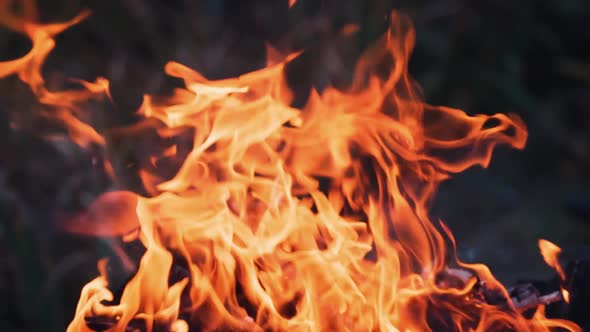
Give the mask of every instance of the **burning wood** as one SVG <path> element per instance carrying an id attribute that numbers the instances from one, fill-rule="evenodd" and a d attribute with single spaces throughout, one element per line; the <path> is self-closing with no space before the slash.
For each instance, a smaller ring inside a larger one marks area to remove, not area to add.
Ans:
<path id="1" fill-rule="evenodd" d="M 510 301 L 514 307 L 516 309 L 521 312 L 525 312 L 531 309 L 535 309 L 542 305 L 547 305 L 558 302 L 565 301 L 561 291 L 557 290 L 547 294 L 542 295 L 534 285 L 530 283 L 525 283 L 506 288 L 510 297 Z M 464 269 L 450 268 L 446 268 L 445 271 L 448 275 L 458 279 L 464 284 L 468 283 L 470 279 L 474 278 L 478 279 L 478 281 L 473 289 L 475 293 L 480 293 L 480 298 L 484 299 L 490 296 L 490 294 L 486 294 L 485 283 L 482 281 L 473 273 Z"/>
<path id="2" fill-rule="evenodd" d="M 305 108 L 293 107 L 293 95 L 283 72 L 301 53 L 290 54 L 259 70 L 224 80 L 211 80 L 179 63 L 169 62 L 164 69 L 168 75 L 182 79 L 186 86 L 167 98 L 146 95 L 138 114 L 159 124 L 153 128 L 164 141 L 192 129 L 192 149 L 183 156 L 175 146 L 145 158 L 150 164 L 137 166 L 144 185 L 152 195 L 147 198 L 125 191 L 104 194 L 85 213 L 64 224 L 66 229 L 79 234 L 120 237 L 123 244 L 116 257 L 99 262 L 100 275 L 83 288 L 69 331 L 110 330 L 172 331 L 202 330 L 291 331 L 544 331 L 554 326 L 579 331 L 575 323 L 547 318 L 540 310 L 528 318 L 521 311 L 558 300 L 557 294 L 541 295 L 528 285 L 507 290 L 484 265 L 462 263 L 456 259 L 451 231 L 430 221 L 427 208 L 439 184 L 454 174 L 476 165 L 487 167 L 498 143 L 522 150 L 528 135 L 522 120 L 514 115 L 469 115 L 458 109 L 431 106 L 422 101 L 407 68 L 415 33 L 408 18 L 394 11 L 387 33 L 359 59 L 354 81 L 347 91 L 329 87 L 322 91 L 312 90 Z M 12 1 L 0 0 L 0 23 L 31 38 L 33 49 L 21 59 L 0 63 L 0 77 L 15 74 L 34 92 L 44 109 L 43 116 L 59 123 L 79 146 L 102 149 L 105 173 L 117 177 L 107 154 L 107 140 L 84 106 L 89 100 L 110 99 L 109 81 L 81 82 L 78 90 L 50 91 L 46 86 L 40 69 L 55 43 L 54 36 L 82 19 L 83 15 L 65 24 L 41 25 L 26 16 L 11 15 Z M 182 165 L 172 177 L 157 166 L 161 160 L 179 159 Z M 118 129 L 118 135 L 133 135 L 138 127 Z M 140 255 L 127 255 L 134 244 Z"/>
<path id="3" fill-rule="evenodd" d="M 564 299 L 561 291 L 555 291 L 549 294 L 544 295 L 540 295 L 538 291 L 530 284 L 516 286 L 509 290 L 511 295 L 516 295 L 511 298 L 514 305 L 518 310 L 523 312 L 531 309 L 535 309 L 541 305 L 547 305 L 565 300 Z"/>

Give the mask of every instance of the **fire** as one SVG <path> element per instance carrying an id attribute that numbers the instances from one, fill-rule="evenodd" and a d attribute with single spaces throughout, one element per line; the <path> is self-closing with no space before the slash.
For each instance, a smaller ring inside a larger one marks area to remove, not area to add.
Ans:
<path id="1" fill-rule="evenodd" d="M 540 239 L 538 243 L 540 251 L 545 262 L 557 272 L 559 276 L 562 281 L 566 281 L 566 275 L 562 266 L 559 261 L 559 256 L 562 252 L 561 248 L 549 241 L 548 240 Z M 570 294 L 568 290 L 564 288 L 561 288 L 561 293 L 563 298 L 566 303 L 570 303 Z"/>
<path id="2" fill-rule="evenodd" d="M 562 295 L 564 299 L 564 300 L 566 303 L 570 303 L 570 295 L 569 291 L 568 291 L 565 289 L 561 289 Z"/>
<path id="3" fill-rule="evenodd" d="M 408 76 L 407 65 L 414 42 L 414 31 L 407 17 L 393 12 L 389 31 L 359 59 L 353 84 L 346 92 L 332 88 L 311 91 L 307 105 L 302 110 L 291 106 L 292 94 L 282 71 L 299 53 L 291 54 L 259 70 L 238 77 L 213 81 L 177 62 L 166 64 L 166 74 L 183 79 L 186 87 L 165 98 L 146 95 L 138 113 L 148 121 L 131 128 L 108 128 L 127 136 L 146 126 L 153 126 L 163 138 L 173 138 L 189 131 L 193 133 L 191 151 L 183 154 L 176 144 L 151 156 L 139 173 L 152 197 L 143 197 L 128 191 L 105 193 L 83 214 L 66 220 L 62 226 L 70 232 L 122 238 L 124 242 L 138 242 L 146 249 L 133 274 L 120 295 L 112 292 L 106 260 L 99 261 L 100 275 L 83 288 L 69 331 L 90 331 L 97 318 L 108 331 L 123 331 L 128 327 L 149 331 L 229 330 L 262 331 L 428 331 L 433 330 L 466 331 L 546 331 L 557 326 L 579 332 L 574 323 L 545 318 L 542 309 L 528 319 L 510 305 L 492 305 L 473 296 L 476 279 L 455 285 L 439 281 L 449 265 L 475 271 L 488 288 L 510 299 L 485 265 L 460 263 L 455 257 L 454 242 L 446 225 L 429 220 L 428 207 L 440 182 L 472 166 L 488 166 L 495 145 L 501 144 L 523 149 L 528 135 L 524 124 L 516 115 L 469 115 L 458 109 L 428 105 L 421 100 L 416 83 Z M 81 82 L 79 90 L 48 91 L 41 74 L 41 66 L 54 45 L 54 36 L 84 18 L 85 14 L 63 24 L 36 25 L 28 15 L 8 15 L 12 1 L 0 1 L 0 23 L 31 38 L 32 50 L 20 59 L 0 63 L 0 77 L 15 74 L 33 90 L 44 110 L 42 115 L 60 123 L 73 141 L 84 147 L 97 146 L 106 149 L 106 133 L 94 128 L 84 103 L 91 99 L 109 98 L 109 81 Z M 176 174 L 168 179 L 158 167 L 159 160 L 183 161 Z M 104 170 L 116 177 L 106 157 Z"/>
<path id="4" fill-rule="evenodd" d="M 559 256 L 561 253 L 561 248 L 549 241 L 543 239 L 539 239 L 538 243 L 542 256 L 547 264 L 556 270 L 563 281 L 566 278 L 565 273 L 559 262 Z"/>

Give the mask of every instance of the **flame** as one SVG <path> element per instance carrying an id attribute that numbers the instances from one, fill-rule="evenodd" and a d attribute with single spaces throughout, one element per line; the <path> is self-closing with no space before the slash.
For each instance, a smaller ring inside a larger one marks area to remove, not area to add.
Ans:
<path id="1" fill-rule="evenodd" d="M 563 298 L 566 303 L 570 303 L 570 295 L 569 291 L 563 288 L 562 287 L 561 291 Z"/>
<path id="2" fill-rule="evenodd" d="M 559 261 L 559 256 L 561 253 L 561 248 L 547 240 L 541 239 L 538 242 L 539 248 L 543 258 L 547 265 L 551 267 L 556 270 L 561 279 L 561 280 L 565 280 L 566 276 L 564 271 Z"/>
<path id="3" fill-rule="evenodd" d="M 83 288 L 69 331 L 90 331 L 93 319 L 101 318 L 111 332 L 139 325 L 143 330 L 352 331 L 427 331 L 444 329 L 462 331 L 547 331 L 556 326 L 579 332 L 573 323 L 547 319 L 541 310 L 529 320 L 510 306 L 492 305 L 473 296 L 476 277 L 454 286 L 437 282 L 447 266 L 458 265 L 477 273 L 489 288 L 507 296 L 507 292 L 484 264 L 463 264 L 455 259 L 453 236 L 445 225 L 431 222 L 427 209 L 440 182 L 472 166 L 488 166 L 495 145 L 502 144 L 522 149 L 528 136 L 524 124 L 516 115 L 469 115 L 458 109 L 428 105 L 421 100 L 418 87 L 408 75 L 407 64 L 414 42 L 414 31 L 408 17 L 393 12 L 389 31 L 360 58 L 351 87 L 346 92 L 329 87 L 322 91 L 312 90 L 307 104 L 302 110 L 291 106 L 293 95 L 284 76 L 284 69 L 299 53 L 278 59 L 276 51 L 266 67 L 238 77 L 213 81 L 174 61 L 165 65 L 166 74 L 183 79 L 186 87 L 165 98 L 146 95 L 138 112 L 146 121 L 129 128 L 108 128 L 109 134 L 134 135 L 142 128 L 154 128 L 163 139 L 176 138 L 192 132 L 192 146 L 185 154 L 177 144 L 150 155 L 139 173 L 152 197 L 143 197 L 130 192 L 106 192 L 84 213 L 62 222 L 65 229 L 86 235 L 120 237 L 125 241 L 139 241 L 146 250 L 121 294 L 112 293 L 106 259 L 99 262 L 100 275 Z M 44 110 L 43 116 L 58 121 L 79 146 L 106 148 L 106 133 L 95 128 L 84 105 L 89 99 L 109 99 L 108 81 L 99 77 L 95 82 L 80 82 L 80 89 L 54 92 L 46 89 L 40 68 L 55 43 L 53 36 L 81 20 L 86 13 L 65 24 L 43 25 L 32 23 L 30 16 L 9 15 L 10 1 L 0 1 L 0 24 L 29 36 L 34 46 L 23 58 L 0 63 L 0 77 L 15 74 L 33 90 Z M 178 171 L 171 178 L 157 166 L 160 160 L 179 161 Z M 105 152 L 105 170 L 110 166 Z"/>
<path id="4" fill-rule="evenodd" d="M 562 281 L 566 281 L 566 275 L 564 270 L 559 261 L 559 256 L 562 251 L 560 247 L 547 240 L 541 239 L 538 242 L 538 243 L 541 254 L 546 264 L 553 268 L 558 274 L 561 280 Z M 570 294 L 568 290 L 562 287 L 560 289 L 563 299 L 566 303 L 570 303 Z"/>
<path id="5" fill-rule="evenodd" d="M 548 320 L 544 319 L 545 315 L 545 306 L 540 306 L 536 311 L 534 315 L 535 318 L 538 318 L 542 325 L 550 329 L 578 331 L 582 332 L 581 328 L 573 323 L 569 321 L 560 319 L 554 319 Z"/>
<path id="6" fill-rule="evenodd" d="M 122 236 L 130 233 L 140 227 L 135 211 L 139 196 L 134 193 L 126 191 L 116 191 L 103 194 L 99 197 L 89 206 L 87 210 L 74 216 L 62 217 L 60 226 L 70 232 L 82 235 L 86 235 L 110 237 Z"/>

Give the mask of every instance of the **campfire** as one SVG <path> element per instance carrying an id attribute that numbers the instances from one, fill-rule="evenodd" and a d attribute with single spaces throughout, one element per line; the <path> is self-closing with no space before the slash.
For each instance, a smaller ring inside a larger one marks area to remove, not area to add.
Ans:
<path id="1" fill-rule="evenodd" d="M 523 149 L 527 139 L 526 125 L 516 114 L 470 115 L 461 110 L 425 103 L 407 68 L 414 41 L 414 31 L 408 17 L 393 11 L 388 31 L 360 57 L 351 84 L 346 88 L 311 89 L 305 108 L 293 107 L 293 92 L 285 77 L 285 69 L 306 50 L 285 54 L 269 46 L 266 67 L 247 74 L 215 81 L 179 63 L 169 62 L 164 69 L 167 75 L 183 80 L 184 86 L 165 96 L 145 95 L 137 114 L 140 120 L 132 126 L 115 128 L 98 125 L 92 102 L 112 102 L 108 80 L 100 77 L 91 82 L 72 79 L 76 88 L 48 88 L 40 69 L 55 45 L 55 37 L 87 17 L 86 12 L 65 23 L 38 24 L 25 11 L 16 10 L 14 1 L 0 1 L 0 24 L 29 37 L 33 48 L 21 58 L 0 63 L 0 77 L 15 75 L 34 92 L 40 106 L 39 116 L 66 132 L 69 140 L 98 154 L 97 162 L 112 179 L 118 177 L 108 146 L 113 137 L 135 136 L 148 131 L 156 132 L 161 144 L 147 150 L 138 174 L 148 195 L 141 195 L 131 189 L 103 193 L 85 212 L 58 221 L 64 231 L 87 236 L 112 238 L 117 255 L 98 261 L 98 277 L 84 285 L 68 331 L 518 331 L 581 330 L 573 321 L 545 317 L 546 305 L 570 302 L 570 274 L 559 263 L 560 248 L 545 240 L 539 240 L 540 254 L 561 278 L 554 289 L 544 292 L 530 282 L 505 288 L 484 264 L 467 264 L 458 259 L 451 230 L 442 221 L 429 219 L 429 206 L 440 183 L 473 166 L 488 167 L 496 145 Z M 61 139 L 54 134 L 45 136 L 49 140 Z M 15 120 L 13 127 L 27 129 Z M 353 33 L 353 26 L 341 33 Z"/>

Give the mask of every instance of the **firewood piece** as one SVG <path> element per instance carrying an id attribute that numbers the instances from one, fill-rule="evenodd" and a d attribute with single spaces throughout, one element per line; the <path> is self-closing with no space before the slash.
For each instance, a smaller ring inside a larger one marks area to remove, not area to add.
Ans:
<path id="1" fill-rule="evenodd" d="M 559 302 L 564 300 L 561 291 L 555 291 L 545 295 L 540 295 L 536 292 L 528 292 L 526 297 L 520 297 L 511 297 L 512 301 L 515 307 L 518 311 L 523 312 L 536 308 L 541 305 L 548 305 L 554 303 Z"/>
<path id="2" fill-rule="evenodd" d="M 539 290 L 531 283 L 524 283 L 513 286 L 507 289 L 511 300 L 514 306 L 518 311 L 523 312 L 536 308 L 540 305 L 547 305 L 558 302 L 564 301 L 564 299 L 561 291 L 557 290 L 547 294 L 541 294 Z M 472 272 L 467 270 L 447 267 L 444 272 L 448 275 L 460 280 L 465 284 L 471 277 L 478 277 Z M 479 286 L 479 291 L 483 292 L 486 299 L 492 294 L 488 294 L 484 283 L 480 281 Z M 489 303 L 493 305 L 498 303 Z"/>

